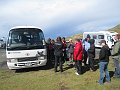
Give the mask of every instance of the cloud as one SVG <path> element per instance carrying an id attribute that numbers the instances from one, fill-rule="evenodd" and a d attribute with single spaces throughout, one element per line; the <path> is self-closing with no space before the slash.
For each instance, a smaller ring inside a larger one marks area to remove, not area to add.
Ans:
<path id="1" fill-rule="evenodd" d="M 110 28 L 115 26 L 116 23 L 116 26 L 119 22 L 120 23 L 118 20 L 120 20 L 120 18 L 113 18 L 111 19 L 107 19 L 103 20 L 105 19 L 99 19 L 98 21 L 98 18 L 95 22 L 95 20 L 87 22 L 84 23 L 76 27 L 75 31 L 77 32 L 78 31 L 82 30 L 82 32 L 90 30 L 88 31 L 95 31 L 106 30 Z"/>
<path id="2" fill-rule="evenodd" d="M 59 20 L 60 22 L 63 17 L 64 18 L 69 19 L 68 17 L 70 17 L 71 18 L 73 15 L 78 13 L 79 10 L 80 12 L 86 9 L 87 5 L 87 4 L 82 2 L 78 4 L 78 0 L 77 2 L 69 2 L 62 0 L 56 2 L 56 0 L 52 0 L 51 2 L 49 1 L 45 2 L 47 1 L 42 1 L 42 2 L 39 0 L 32 1 L 24 0 L 26 1 L 20 0 L 22 1 L 17 1 L 11 2 L 6 5 L 1 9 L 2 15 L 2 16 L 7 17 L 7 19 L 11 18 L 12 16 L 13 20 L 15 18 L 32 19 L 36 19 L 36 18 L 41 21 L 38 21 L 44 23 L 49 22 L 56 23 L 54 19 L 59 18 L 57 17 L 62 18 L 60 19 Z"/>
<path id="3" fill-rule="evenodd" d="M 120 23 L 120 17 L 119 19 L 120 14 L 119 10 L 120 6 L 119 5 L 120 1 L 118 0 L 74 0 L 13 0 L 11 1 L 7 0 L 3 0 L 5 1 L 0 1 L 0 25 L 0 32 L 4 32 L 0 34 L 0 36 L 5 35 L 7 35 L 8 32 L 11 27 L 18 25 L 31 25 L 40 27 L 45 32 L 45 36 L 48 37 L 54 37 L 54 38 L 59 35 L 62 36 L 67 36 L 82 32 L 86 31 L 101 30 L 103 29 L 104 30 L 108 28 L 112 27 Z"/>

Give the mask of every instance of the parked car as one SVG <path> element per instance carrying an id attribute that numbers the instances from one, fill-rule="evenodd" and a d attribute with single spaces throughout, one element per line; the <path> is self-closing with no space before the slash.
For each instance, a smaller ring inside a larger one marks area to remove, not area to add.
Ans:
<path id="1" fill-rule="evenodd" d="M 4 40 L 2 39 L 0 39 L 0 48 L 5 48 L 6 46 L 6 44 Z"/>

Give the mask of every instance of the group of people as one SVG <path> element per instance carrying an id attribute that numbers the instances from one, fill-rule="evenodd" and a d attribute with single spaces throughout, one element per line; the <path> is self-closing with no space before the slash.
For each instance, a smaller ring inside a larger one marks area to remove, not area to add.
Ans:
<path id="1" fill-rule="evenodd" d="M 71 38 L 69 41 L 69 43 L 66 43 L 65 38 L 66 37 L 60 38 L 62 37 L 57 37 L 56 41 L 54 41 L 54 44 L 50 42 L 53 40 L 49 39 L 48 39 L 47 43 L 48 53 L 48 60 L 51 61 L 54 59 L 55 60 L 54 63 L 54 68 L 55 72 L 58 72 L 57 68 L 59 64 L 60 71 L 63 72 L 63 64 L 64 62 L 69 60 L 69 61 L 73 62 L 75 66 L 77 71 L 76 74 L 82 74 L 82 64 L 83 54 L 83 50 L 82 41 L 80 41 L 80 40 L 76 38 L 75 41 L 75 45 L 72 40 Z"/>
<path id="2" fill-rule="evenodd" d="M 95 41 L 93 38 L 92 40 L 90 36 L 89 33 L 85 39 L 86 40 L 81 40 L 75 37 L 74 44 L 72 39 L 69 39 L 69 41 L 67 44 L 64 37 L 63 38 L 59 37 L 56 38 L 56 41 L 50 39 L 49 38 L 47 43 L 48 51 L 48 60 L 50 60 L 54 59 L 54 71 L 57 72 L 58 72 L 58 70 L 57 68 L 59 64 L 60 72 L 63 72 L 63 64 L 65 61 L 66 60 L 72 61 L 74 66 L 75 66 L 76 73 L 74 74 L 78 75 L 82 74 L 82 64 L 83 62 L 85 67 L 89 67 L 91 71 L 95 71 L 94 63 L 95 53 L 95 47 L 94 43 Z M 100 44 L 102 47 L 99 53 L 99 64 L 100 78 L 97 82 L 97 83 L 102 84 L 104 83 L 104 77 L 106 81 L 106 82 L 110 82 L 110 76 L 108 70 L 109 58 L 112 54 L 115 67 L 115 72 L 113 77 L 120 78 L 120 64 L 119 66 L 120 58 L 120 34 L 117 34 L 115 37 L 116 42 L 114 46 L 113 45 L 112 50 L 111 52 L 105 40 L 101 40 Z"/>

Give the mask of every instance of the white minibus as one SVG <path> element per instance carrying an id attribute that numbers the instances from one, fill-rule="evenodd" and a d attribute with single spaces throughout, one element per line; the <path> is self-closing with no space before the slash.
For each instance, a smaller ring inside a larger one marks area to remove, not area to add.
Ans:
<path id="1" fill-rule="evenodd" d="M 109 47 L 109 48 L 113 48 L 112 47 L 115 43 L 114 36 L 119 33 L 112 31 L 99 31 L 97 32 L 84 32 L 83 35 L 83 41 L 87 36 L 89 34 L 92 40 L 93 38 L 95 41 L 95 47 L 102 47 L 100 45 L 100 41 L 104 39 Z"/>
<path id="2" fill-rule="evenodd" d="M 9 69 L 19 69 L 24 68 L 37 67 L 46 65 L 47 61 L 47 51 L 46 47 L 45 40 L 43 32 L 40 28 L 33 26 L 17 26 L 12 28 L 11 28 L 9 32 L 6 48 L 7 65 Z"/>

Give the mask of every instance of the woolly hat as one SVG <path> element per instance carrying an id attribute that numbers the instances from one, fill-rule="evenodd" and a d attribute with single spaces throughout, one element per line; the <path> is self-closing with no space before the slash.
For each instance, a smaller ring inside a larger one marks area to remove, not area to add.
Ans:
<path id="1" fill-rule="evenodd" d="M 87 34 L 87 38 L 91 38 L 89 34 Z"/>

